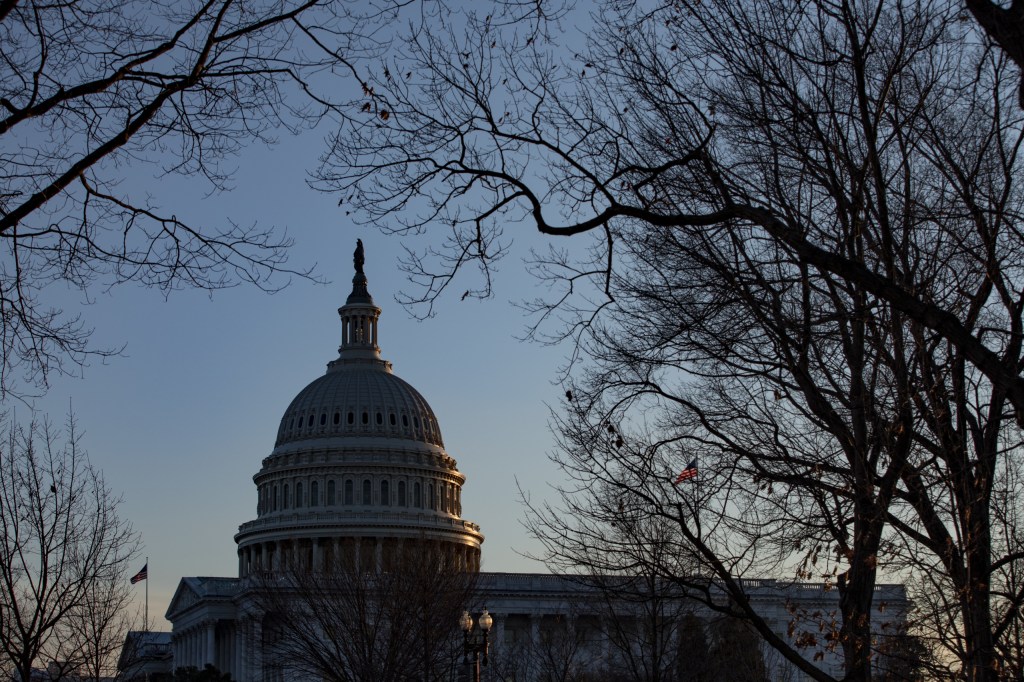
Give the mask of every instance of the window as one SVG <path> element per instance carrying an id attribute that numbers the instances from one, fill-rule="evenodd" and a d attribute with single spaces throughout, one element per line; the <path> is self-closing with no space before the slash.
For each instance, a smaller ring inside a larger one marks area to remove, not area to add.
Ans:
<path id="1" fill-rule="evenodd" d="M 319 486 L 318 482 L 314 480 L 310 484 L 310 493 L 309 506 L 314 507 L 319 506 Z"/>
<path id="2" fill-rule="evenodd" d="M 335 411 L 333 418 L 333 424 L 336 425 L 340 424 L 340 419 L 341 417 L 340 412 Z"/>
<path id="3" fill-rule="evenodd" d="M 417 508 L 422 508 L 421 484 L 418 481 L 414 483 L 413 492 L 414 498 L 413 502 L 413 506 Z"/>
<path id="4" fill-rule="evenodd" d="M 404 507 L 407 506 L 406 491 L 406 485 L 405 481 L 399 481 L 397 486 L 398 496 L 398 506 Z"/>
<path id="5" fill-rule="evenodd" d="M 289 424 L 288 429 L 291 430 L 294 428 L 295 419 L 292 417 L 289 422 Z"/>
<path id="6" fill-rule="evenodd" d="M 369 423 L 369 416 L 368 412 L 363 412 L 362 415 L 362 424 L 366 425 L 367 424 Z"/>
<path id="7" fill-rule="evenodd" d="M 420 421 L 418 416 L 414 416 L 414 425 L 417 430 L 420 429 Z M 312 416 L 310 424 L 312 425 Z"/>
<path id="8" fill-rule="evenodd" d="M 284 483 L 282 490 L 282 509 L 288 509 L 289 505 L 289 485 Z"/>
<path id="9" fill-rule="evenodd" d="M 378 425 L 382 425 L 383 423 L 383 416 L 381 412 L 377 412 L 376 415 L 376 424 Z"/>
<path id="10" fill-rule="evenodd" d="M 350 425 L 354 424 L 355 417 L 353 412 L 349 411 L 348 414 L 347 419 L 347 423 Z"/>
<path id="11" fill-rule="evenodd" d="M 409 426 L 408 417 L 405 413 L 402 416 L 402 421 L 403 427 L 407 427 Z"/>
<path id="12" fill-rule="evenodd" d="M 320 426 L 322 426 L 326 425 L 327 417 L 326 411 L 325 413 L 320 414 Z"/>
<path id="13" fill-rule="evenodd" d="M 308 419 L 308 426 L 311 427 L 315 424 L 314 423 L 315 415 L 311 414 Z"/>
<path id="14" fill-rule="evenodd" d="M 275 484 L 272 491 L 272 507 L 273 511 L 278 511 L 278 489 Z"/>
<path id="15" fill-rule="evenodd" d="M 429 509 L 436 511 L 436 503 L 434 483 L 430 483 L 428 486 L 428 505 Z"/>
<path id="16" fill-rule="evenodd" d="M 300 482 L 296 483 L 295 490 L 295 507 L 299 508 L 303 506 L 303 484 Z"/>
<path id="17" fill-rule="evenodd" d="M 327 484 L 327 499 L 326 504 L 329 506 L 334 506 L 336 503 L 336 485 L 334 480 L 329 480 Z"/>
<path id="18" fill-rule="evenodd" d="M 395 413 L 390 413 L 389 416 L 389 422 L 391 426 L 396 426 L 397 422 Z"/>
<path id="19" fill-rule="evenodd" d="M 354 504 L 353 481 L 350 479 L 345 481 L 344 504 L 350 506 Z"/>
<path id="20" fill-rule="evenodd" d="M 370 505 L 372 501 L 372 494 L 371 481 L 368 479 L 364 479 L 362 489 L 363 496 L 362 499 L 362 505 Z"/>
<path id="21" fill-rule="evenodd" d="M 390 497 L 389 482 L 386 480 L 382 480 L 380 484 L 380 503 L 385 506 L 390 506 Z"/>

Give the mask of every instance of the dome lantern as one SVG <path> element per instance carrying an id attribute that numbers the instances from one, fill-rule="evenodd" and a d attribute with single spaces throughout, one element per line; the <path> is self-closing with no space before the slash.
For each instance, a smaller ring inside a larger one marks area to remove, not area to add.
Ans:
<path id="1" fill-rule="evenodd" d="M 353 288 L 344 305 L 337 310 L 342 322 L 342 335 L 338 363 L 352 360 L 377 362 L 387 365 L 381 358 L 378 343 L 378 322 L 381 311 L 375 304 L 367 288 L 367 279 L 363 270 L 365 259 L 362 241 L 357 239 L 357 245 L 354 255 L 355 274 L 352 281 Z"/>

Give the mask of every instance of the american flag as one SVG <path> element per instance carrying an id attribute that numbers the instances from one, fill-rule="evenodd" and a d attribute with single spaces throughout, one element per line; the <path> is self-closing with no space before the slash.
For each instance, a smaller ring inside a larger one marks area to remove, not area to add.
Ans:
<path id="1" fill-rule="evenodd" d="M 131 584 L 134 584 L 143 580 L 148 580 L 148 562 L 141 570 L 130 579 Z"/>
<path id="2" fill-rule="evenodd" d="M 682 482 L 696 477 L 698 472 L 696 459 L 693 459 L 677 477 L 672 485 L 677 485 Z"/>

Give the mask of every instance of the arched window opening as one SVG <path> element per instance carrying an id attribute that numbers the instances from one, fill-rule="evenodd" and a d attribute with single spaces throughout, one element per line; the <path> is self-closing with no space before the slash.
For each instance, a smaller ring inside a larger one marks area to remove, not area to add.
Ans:
<path id="1" fill-rule="evenodd" d="M 395 413 L 390 413 L 389 416 L 389 422 L 391 426 L 396 426 L 397 422 Z"/>
<path id="2" fill-rule="evenodd" d="M 382 480 L 380 484 L 380 495 L 381 505 L 386 506 L 390 506 L 390 497 L 389 482 L 386 480 Z"/>
<path id="3" fill-rule="evenodd" d="M 422 502 L 421 485 L 418 481 L 414 483 L 413 490 L 413 506 L 416 508 L 422 508 Z"/>
<path id="4" fill-rule="evenodd" d="M 383 416 L 381 412 L 377 412 L 376 415 L 376 424 L 378 425 L 382 425 L 383 423 Z"/>
<path id="5" fill-rule="evenodd" d="M 402 421 L 403 427 L 408 428 L 409 424 L 408 417 L 406 414 L 402 414 Z"/>
<path id="6" fill-rule="evenodd" d="M 295 490 L 295 507 L 299 508 L 303 506 L 303 484 L 300 482 L 296 483 Z"/>
<path id="7" fill-rule="evenodd" d="M 347 423 L 350 425 L 354 424 L 355 418 L 354 412 L 349 411 L 348 414 L 347 419 Z"/>
<path id="8" fill-rule="evenodd" d="M 372 492 L 371 481 L 368 479 L 364 479 L 362 487 L 362 495 L 363 493 L 362 504 L 365 505 L 370 505 L 372 501 Z"/>
<path id="9" fill-rule="evenodd" d="M 314 425 L 315 415 L 311 414 L 310 413 L 308 420 L 308 427 L 312 427 Z"/>
<path id="10" fill-rule="evenodd" d="M 335 425 L 339 425 L 341 417 L 340 412 L 335 411 L 333 418 L 333 424 Z"/>
<path id="11" fill-rule="evenodd" d="M 368 412 L 363 412 L 362 415 L 362 424 L 366 425 L 367 424 L 369 423 L 369 416 Z"/>
<path id="12" fill-rule="evenodd" d="M 435 488 L 433 483 L 428 483 L 428 506 L 430 510 L 436 511 L 436 505 Z"/>
<path id="13" fill-rule="evenodd" d="M 278 511 L 278 487 L 274 484 L 272 491 L 272 507 L 273 511 Z"/>
<path id="14" fill-rule="evenodd" d="M 327 484 L 327 506 L 334 506 L 336 503 L 336 484 L 334 480 L 329 480 Z"/>
<path id="15" fill-rule="evenodd" d="M 344 504 L 350 506 L 354 504 L 354 495 L 353 490 L 354 486 L 353 481 L 350 479 L 345 481 L 345 487 L 344 496 L 345 494 Z"/>
<path id="16" fill-rule="evenodd" d="M 323 412 L 320 416 L 320 426 L 322 426 L 326 425 L 327 418 L 327 414 Z"/>
<path id="17" fill-rule="evenodd" d="M 284 483 L 282 490 L 282 509 L 289 509 L 289 485 Z"/>
<path id="18" fill-rule="evenodd" d="M 315 507 L 319 506 L 319 485 L 318 481 L 313 480 L 310 484 L 310 492 L 309 507 Z"/>
<path id="19" fill-rule="evenodd" d="M 398 506 L 404 507 L 407 506 L 406 489 L 406 483 L 403 481 L 399 481 L 397 486 L 398 496 Z"/>

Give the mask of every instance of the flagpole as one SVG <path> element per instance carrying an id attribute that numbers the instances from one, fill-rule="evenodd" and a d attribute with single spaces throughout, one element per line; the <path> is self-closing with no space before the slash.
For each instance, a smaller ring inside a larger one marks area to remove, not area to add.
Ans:
<path id="1" fill-rule="evenodd" d="M 148 610 L 149 592 L 148 587 L 149 583 L 148 576 L 148 566 L 149 558 L 147 555 L 145 564 L 147 571 L 147 576 L 145 581 L 146 585 L 145 604 L 145 626 L 144 630 L 148 633 Z"/>

